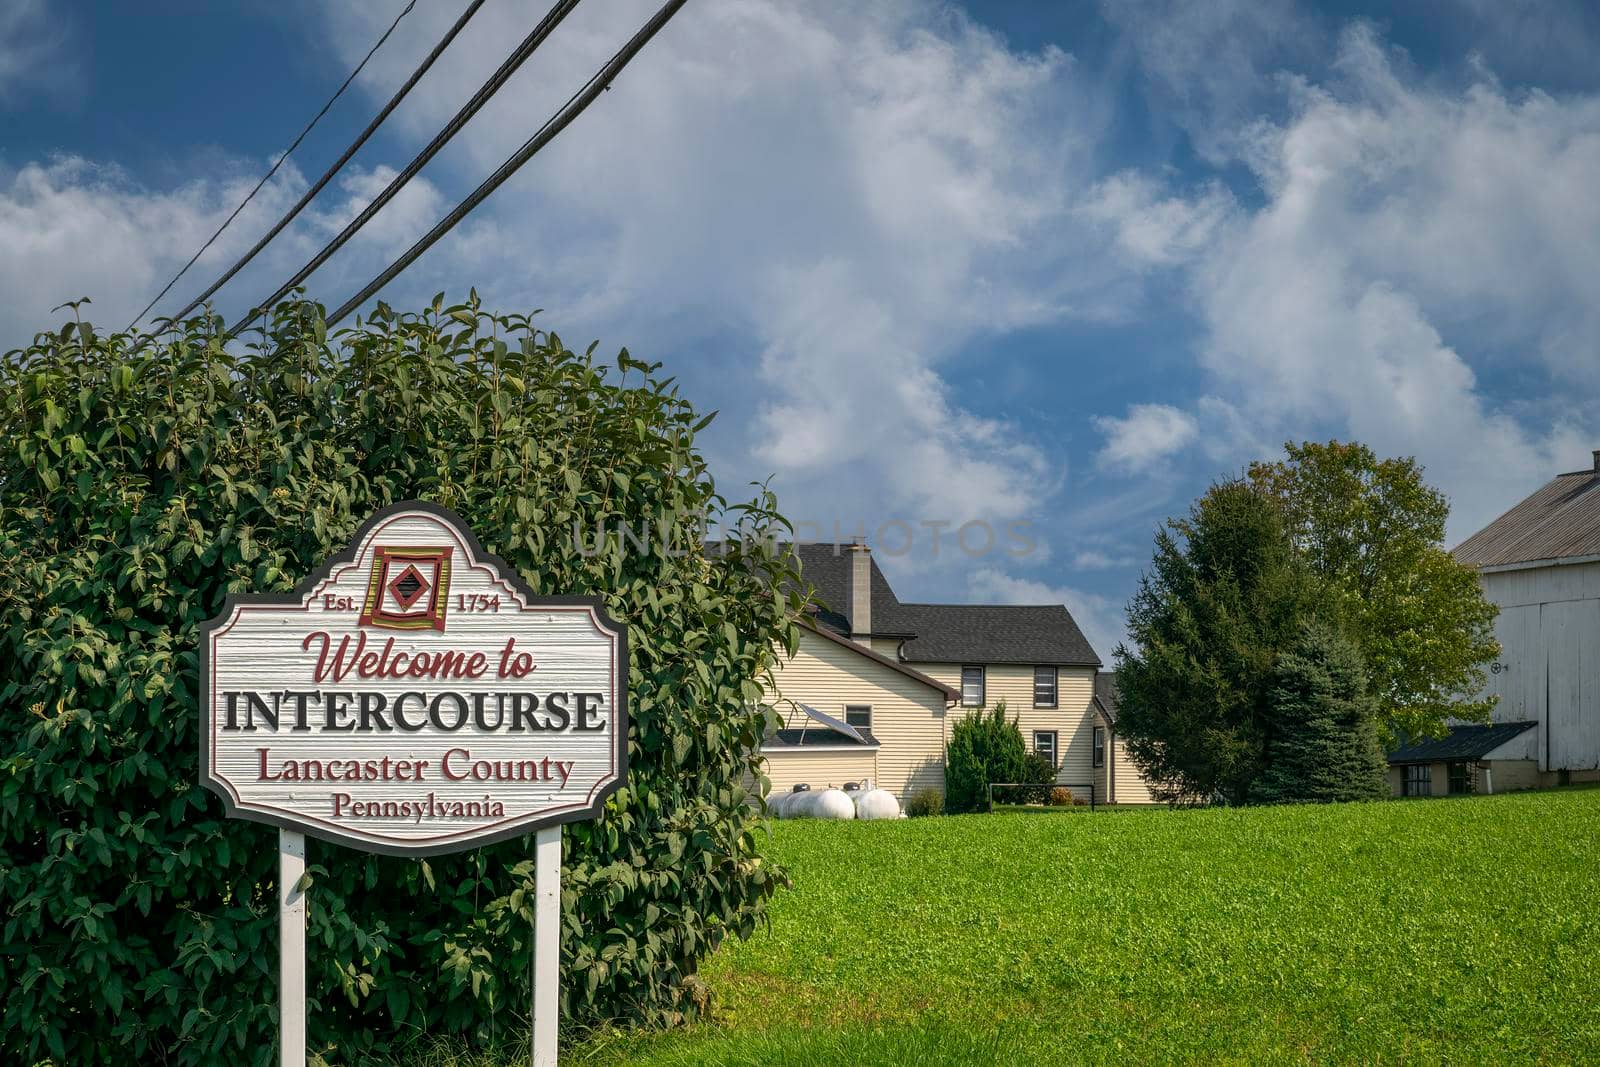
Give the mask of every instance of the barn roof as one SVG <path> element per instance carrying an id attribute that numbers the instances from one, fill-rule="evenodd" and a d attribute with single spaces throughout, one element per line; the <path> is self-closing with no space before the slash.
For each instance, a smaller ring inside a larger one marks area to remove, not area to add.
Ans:
<path id="1" fill-rule="evenodd" d="M 1464 761 L 1482 759 L 1495 749 L 1537 725 L 1533 720 L 1503 723 L 1452 725 L 1444 738 L 1425 738 L 1404 744 L 1388 754 L 1388 763 L 1396 764 Z"/>
<path id="2" fill-rule="evenodd" d="M 1457 546 L 1452 553 L 1461 563 L 1477 568 L 1486 568 L 1588 557 L 1600 557 L 1600 477 L 1600 451 L 1595 452 L 1595 469 L 1561 474 Z"/>

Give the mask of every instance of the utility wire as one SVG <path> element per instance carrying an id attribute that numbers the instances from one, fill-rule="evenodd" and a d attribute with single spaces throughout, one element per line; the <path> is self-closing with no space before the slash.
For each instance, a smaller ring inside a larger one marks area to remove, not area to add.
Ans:
<path id="1" fill-rule="evenodd" d="M 415 6 L 417 0 L 411 0 L 384 33 L 306 127 L 300 133 L 245 198 L 185 265 L 127 326 L 124 332 L 131 332 L 137 324 L 167 293 L 210 247 L 282 165 L 360 73 L 373 56 L 392 34 L 402 20 Z"/>
<path id="2" fill-rule="evenodd" d="M 348 148 L 306 192 L 294 206 L 247 252 L 208 288 L 171 317 L 180 320 L 214 294 L 247 264 L 301 212 L 356 153 L 403 100 L 476 13 L 486 0 L 471 0 L 466 9 L 411 75 Z"/>
<path id="3" fill-rule="evenodd" d="M 267 299 L 254 307 L 229 333 L 231 338 L 247 327 L 264 311 L 276 305 L 290 290 L 299 285 L 335 253 L 412 179 L 504 84 L 560 23 L 578 4 L 579 0 L 558 0 L 515 50 L 429 143 L 340 233 Z"/>
<path id="4" fill-rule="evenodd" d="M 457 224 L 542 148 L 552 140 L 599 96 L 634 57 L 687 1 L 668 0 L 642 28 L 515 153 L 510 157 L 466 199 L 384 271 L 331 315 L 327 321 L 330 325 L 338 323 L 398 275 Z"/>

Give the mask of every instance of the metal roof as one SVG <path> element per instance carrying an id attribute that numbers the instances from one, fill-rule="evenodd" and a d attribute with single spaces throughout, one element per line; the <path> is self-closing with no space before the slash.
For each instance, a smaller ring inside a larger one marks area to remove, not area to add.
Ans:
<path id="1" fill-rule="evenodd" d="M 1404 744 L 1388 754 L 1388 763 L 1395 764 L 1463 761 L 1481 759 L 1495 749 L 1537 725 L 1535 721 L 1482 724 L 1467 724 L 1450 727 L 1444 738 L 1426 738 Z"/>
<path id="2" fill-rule="evenodd" d="M 868 731 L 858 731 L 858 741 L 823 727 L 811 728 L 787 728 L 774 731 L 763 743 L 763 748 L 786 747 L 845 746 L 854 747 L 878 747 L 879 743 Z"/>
<path id="3" fill-rule="evenodd" d="M 1566 559 L 1600 556 L 1600 487 L 1600 456 L 1596 459 L 1596 469 L 1561 474 L 1454 548 L 1454 558 L 1469 566 L 1481 568 Z"/>

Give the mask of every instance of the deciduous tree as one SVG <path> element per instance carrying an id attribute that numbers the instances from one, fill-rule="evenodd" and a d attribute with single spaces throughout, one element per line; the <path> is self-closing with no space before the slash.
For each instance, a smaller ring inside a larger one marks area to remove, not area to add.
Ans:
<path id="1" fill-rule="evenodd" d="M 1445 495 L 1424 481 L 1422 468 L 1410 457 L 1380 459 L 1363 443 L 1287 443 L 1285 460 L 1252 464 L 1248 479 L 1280 502 L 1291 539 L 1336 598 L 1346 630 L 1363 652 L 1384 725 L 1409 735 L 1442 735 L 1446 716 L 1486 721 L 1494 699 L 1478 697 L 1485 680 L 1482 666 L 1499 654 L 1492 627 L 1498 609 L 1486 600 L 1473 570 L 1457 562 L 1443 546 L 1449 509 Z"/>

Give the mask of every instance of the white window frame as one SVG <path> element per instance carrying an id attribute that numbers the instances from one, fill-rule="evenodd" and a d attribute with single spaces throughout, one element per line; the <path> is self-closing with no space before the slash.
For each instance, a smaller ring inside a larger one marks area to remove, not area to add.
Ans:
<path id="1" fill-rule="evenodd" d="M 972 708 L 984 707 L 986 703 L 986 668 L 982 665 L 976 665 L 968 664 L 961 667 L 961 706 Z M 967 695 L 967 675 L 968 671 L 977 671 L 978 698 L 976 702 L 969 702 Z"/>
<path id="2" fill-rule="evenodd" d="M 844 705 L 844 721 L 853 728 L 871 731 L 872 725 L 872 705 Z M 850 716 L 852 712 L 865 712 L 868 720 L 864 726 L 859 724 L 850 722 Z"/>
<path id="3" fill-rule="evenodd" d="M 1094 769 L 1103 769 L 1106 765 L 1106 757 L 1108 740 L 1106 727 L 1094 726 L 1092 736 L 1092 764 Z"/>
<path id="4" fill-rule="evenodd" d="M 1059 704 L 1059 669 L 1052 665 L 1039 665 L 1034 667 L 1033 698 L 1033 707 L 1038 708 L 1057 708 Z M 1049 679 L 1050 699 L 1048 703 L 1041 703 L 1039 699 L 1040 691 L 1040 672 L 1049 672 Z"/>
<path id="5" fill-rule="evenodd" d="M 1052 767 L 1059 769 L 1060 765 L 1059 758 L 1059 732 L 1052 730 L 1034 730 L 1033 734 L 1034 754 L 1043 755 L 1039 742 L 1041 737 L 1049 737 L 1050 760 Z"/>

